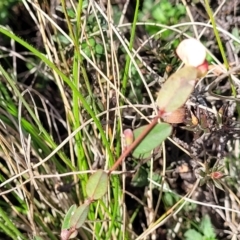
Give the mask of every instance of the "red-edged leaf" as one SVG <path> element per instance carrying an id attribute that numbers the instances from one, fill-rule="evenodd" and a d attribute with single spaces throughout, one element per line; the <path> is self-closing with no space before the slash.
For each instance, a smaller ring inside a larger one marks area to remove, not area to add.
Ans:
<path id="1" fill-rule="evenodd" d="M 83 204 L 76 209 L 72 217 L 71 216 L 70 225 L 71 227 L 75 227 L 76 229 L 81 227 L 84 223 L 87 217 L 89 210 L 89 204 L 85 204 L 87 203 Z"/>
<path id="2" fill-rule="evenodd" d="M 177 72 L 171 75 L 163 85 L 158 95 L 157 101 L 157 105 L 159 109 L 165 112 L 172 112 L 178 109 L 183 106 L 184 103 L 186 102 L 193 90 L 197 79 L 197 70 L 195 67 L 185 66 Z"/>
<path id="3" fill-rule="evenodd" d="M 69 229 L 71 227 L 70 224 L 70 220 L 77 208 L 76 204 L 75 204 L 71 206 L 67 212 L 64 218 L 62 225 L 62 230 Z"/>
<path id="4" fill-rule="evenodd" d="M 108 174 L 102 170 L 98 170 L 98 171 L 91 175 L 86 185 L 86 190 L 88 197 L 94 200 L 98 200 L 99 199 L 107 192 L 108 180 Z"/>

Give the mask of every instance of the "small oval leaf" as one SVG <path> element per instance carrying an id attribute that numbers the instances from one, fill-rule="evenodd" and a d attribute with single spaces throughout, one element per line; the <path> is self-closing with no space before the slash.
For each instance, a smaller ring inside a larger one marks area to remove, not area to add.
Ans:
<path id="1" fill-rule="evenodd" d="M 70 220 L 74 213 L 77 207 L 75 203 L 74 205 L 71 206 L 67 212 L 65 216 L 62 224 L 62 228 L 61 228 L 62 230 L 69 229 L 70 227 Z"/>
<path id="2" fill-rule="evenodd" d="M 76 209 L 70 220 L 70 227 L 75 227 L 76 229 L 81 227 L 84 223 L 87 217 L 89 210 L 89 204 L 83 203 L 85 204 L 83 204 Z"/>
<path id="3" fill-rule="evenodd" d="M 166 123 L 158 123 L 145 137 L 140 143 L 134 150 L 133 152 L 133 156 L 136 158 L 140 158 L 145 154 L 150 152 L 155 148 L 161 144 L 167 137 L 169 137 L 172 131 L 172 127 L 170 124 Z M 135 139 L 139 136 L 146 126 L 143 126 L 139 128 L 135 130 L 134 131 L 134 137 Z"/>
<path id="4" fill-rule="evenodd" d="M 196 68 L 194 67 L 189 66 L 185 66 L 177 72 L 171 75 L 166 81 L 163 85 L 159 92 L 157 100 L 157 105 L 159 109 L 164 111 L 165 112 L 172 112 L 178 109 L 183 106 L 189 97 L 192 92 L 194 88 L 197 77 L 198 72 Z"/>
<path id="5" fill-rule="evenodd" d="M 90 177 L 86 185 L 86 192 L 89 198 L 96 200 L 100 199 L 103 195 L 105 195 L 107 191 L 108 181 L 108 174 L 102 170 L 99 170 L 90 176 Z"/>
<path id="6" fill-rule="evenodd" d="M 148 178 L 148 174 L 147 170 L 141 167 L 137 170 L 137 171 L 133 176 L 131 181 L 131 185 L 135 187 L 143 187 L 148 186 L 149 183 Z"/>

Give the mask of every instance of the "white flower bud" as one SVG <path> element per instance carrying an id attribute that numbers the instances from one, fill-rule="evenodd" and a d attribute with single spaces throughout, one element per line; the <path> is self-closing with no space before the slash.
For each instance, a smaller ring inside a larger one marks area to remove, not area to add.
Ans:
<path id="1" fill-rule="evenodd" d="M 188 39 L 186 39 L 181 42 L 178 46 L 176 50 L 176 52 L 178 56 L 183 62 L 185 64 L 189 66 L 196 67 L 197 67 L 202 64 L 205 61 L 206 57 L 206 51 L 204 46 L 199 40 L 192 38 Z"/>

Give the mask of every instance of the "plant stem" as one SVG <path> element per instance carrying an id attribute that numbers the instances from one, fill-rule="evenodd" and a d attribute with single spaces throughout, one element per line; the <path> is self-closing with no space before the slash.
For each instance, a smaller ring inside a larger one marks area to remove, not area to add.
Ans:
<path id="1" fill-rule="evenodd" d="M 160 118 L 160 112 L 153 120 L 150 124 L 146 126 L 146 127 L 143 131 L 139 136 L 137 139 L 135 139 L 133 143 L 127 148 L 126 149 L 121 155 L 118 159 L 110 169 L 109 171 L 109 175 L 110 175 L 112 171 L 116 170 L 116 169 L 121 163 L 128 155 L 144 138 L 157 123 L 159 118 Z"/>

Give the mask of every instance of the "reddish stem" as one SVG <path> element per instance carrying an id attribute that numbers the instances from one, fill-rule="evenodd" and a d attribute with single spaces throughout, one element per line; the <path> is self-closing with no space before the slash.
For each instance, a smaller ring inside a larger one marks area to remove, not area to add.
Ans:
<path id="1" fill-rule="evenodd" d="M 146 126 L 146 127 L 138 137 L 139 138 L 135 139 L 133 143 L 125 149 L 125 150 L 121 155 L 110 169 L 108 175 L 110 175 L 112 171 L 116 170 L 116 169 L 128 155 L 144 138 L 151 130 L 156 124 L 157 124 L 158 120 L 162 114 L 160 111 L 159 114 L 155 117 L 151 123 Z"/>

